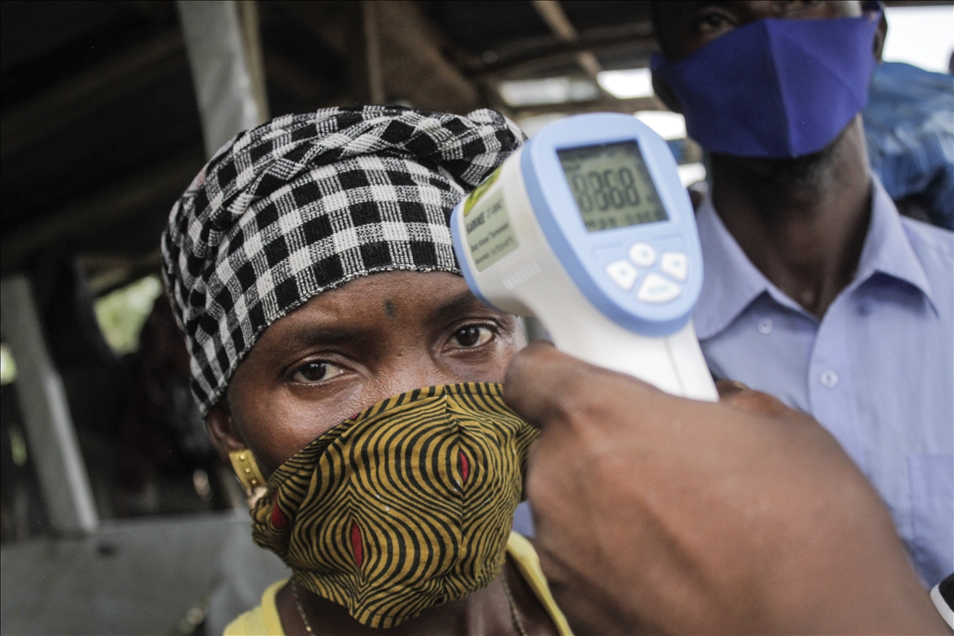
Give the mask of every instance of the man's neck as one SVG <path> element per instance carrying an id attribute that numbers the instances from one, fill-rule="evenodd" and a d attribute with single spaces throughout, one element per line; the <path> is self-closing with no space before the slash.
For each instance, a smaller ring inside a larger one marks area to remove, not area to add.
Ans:
<path id="1" fill-rule="evenodd" d="M 725 225 L 754 265 L 775 285 L 817 318 L 821 318 L 837 296 L 852 280 L 858 265 L 870 217 L 871 191 L 864 135 L 860 117 L 856 117 L 830 146 L 815 155 L 794 160 L 754 160 L 721 155 L 712 155 L 713 204 Z"/>

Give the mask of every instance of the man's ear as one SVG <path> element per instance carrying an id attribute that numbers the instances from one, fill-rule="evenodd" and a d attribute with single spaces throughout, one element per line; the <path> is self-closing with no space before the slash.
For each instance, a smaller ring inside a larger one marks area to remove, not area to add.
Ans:
<path id="1" fill-rule="evenodd" d="M 657 97 L 672 111 L 681 114 L 682 112 L 681 106 L 674 92 L 664 80 L 653 73 L 652 76 L 652 83 L 653 89 Z"/>
<path id="2" fill-rule="evenodd" d="M 873 54 L 879 64 L 882 62 L 882 55 L 888 29 L 888 25 L 884 11 L 882 11 L 880 22 L 876 31 L 873 44 Z"/>
<path id="3" fill-rule="evenodd" d="M 233 425 L 230 410 L 222 401 L 211 409 L 205 419 L 207 431 L 213 446 L 227 466 L 230 462 L 228 453 L 231 451 L 248 449 L 247 444 L 243 441 Z"/>

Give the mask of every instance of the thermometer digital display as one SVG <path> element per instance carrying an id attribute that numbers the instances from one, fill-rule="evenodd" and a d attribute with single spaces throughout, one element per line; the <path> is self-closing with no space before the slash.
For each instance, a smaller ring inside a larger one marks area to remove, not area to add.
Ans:
<path id="1" fill-rule="evenodd" d="M 591 232 L 654 222 L 668 219 L 635 141 L 559 150 L 557 154 L 566 177 L 571 186 L 574 198 L 587 230 Z"/>
<path id="2" fill-rule="evenodd" d="M 673 394 L 704 400 L 718 399 L 693 329 L 691 314 L 702 286 L 702 261 L 693 210 L 668 146 L 657 134 L 633 117 L 619 114 L 592 114 L 566 118 L 544 128 L 454 208 L 451 221 L 455 252 L 470 289 L 483 301 L 511 314 L 537 316 L 559 349 L 597 365 L 634 375 Z"/>

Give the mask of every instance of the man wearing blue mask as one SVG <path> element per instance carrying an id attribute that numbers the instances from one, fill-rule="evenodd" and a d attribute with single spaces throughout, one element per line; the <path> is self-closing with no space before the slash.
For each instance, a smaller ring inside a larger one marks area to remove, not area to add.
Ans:
<path id="1" fill-rule="evenodd" d="M 954 570 L 954 320 L 954 234 L 900 217 L 893 203 L 869 168 L 860 111 L 865 106 L 869 77 L 880 56 L 887 27 L 878 3 L 838 2 L 654 2 L 652 12 L 662 53 L 653 59 L 654 86 L 667 105 L 685 115 L 688 133 L 709 153 L 710 195 L 697 212 L 707 280 L 695 312 L 696 329 L 710 367 L 716 375 L 746 383 L 816 417 L 834 436 L 883 497 L 924 585 L 933 586 Z"/>

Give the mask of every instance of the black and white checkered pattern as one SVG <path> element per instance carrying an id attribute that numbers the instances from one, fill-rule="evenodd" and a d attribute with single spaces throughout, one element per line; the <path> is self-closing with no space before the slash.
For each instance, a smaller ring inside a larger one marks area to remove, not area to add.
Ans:
<path id="1" fill-rule="evenodd" d="M 453 253 L 448 220 L 454 205 L 522 144 L 523 135 L 513 123 L 492 110 L 477 110 L 465 117 L 370 105 L 362 108 L 331 108 L 303 115 L 284 116 L 237 136 L 216 153 L 172 209 L 162 243 L 165 282 L 191 354 L 194 395 L 204 416 L 221 397 L 236 367 L 269 325 L 316 295 L 369 273 L 398 270 L 460 272 Z"/>

